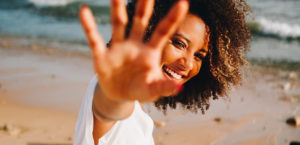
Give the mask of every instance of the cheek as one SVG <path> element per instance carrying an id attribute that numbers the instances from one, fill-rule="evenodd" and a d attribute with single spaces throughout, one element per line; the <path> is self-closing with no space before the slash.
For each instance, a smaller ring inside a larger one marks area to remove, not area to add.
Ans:
<path id="1" fill-rule="evenodd" d="M 172 46 L 168 45 L 164 48 L 164 49 L 162 53 L 161 63 L 164 64 L 172 63 L 172 62 L 176 61 L 176 59 L 178 55 L 178 54 L 174 48 Z"/>
<path id="2" fill-rule="evenodd" d="M 191 73 L 191 78 L 197 75 L 200 71 L 202 64 L 202 62 L 195 62 L 194 67 Z"/>

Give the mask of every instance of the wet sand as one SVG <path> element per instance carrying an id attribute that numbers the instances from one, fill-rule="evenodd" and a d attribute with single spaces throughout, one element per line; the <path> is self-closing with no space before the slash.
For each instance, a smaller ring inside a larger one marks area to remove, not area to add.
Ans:
<path id="1" fill-rule="evenodd" d="M 89 82 L 93 75 L 92 64 L 90 55 L 80 53 L 59 51 L 59 49 L 48 46 L 46 47 L 38 44 L 24 43 L 17 39 L 11 38 L 1 38 L 0 42 L 0 137 L 1 145 L 27 145 L 40 143 L 41 144 L 72 144 L 74 128 L 82 98 Z M 156 127 L 154 131 L 154 137 L 157 145 L 251 145 L 288 145 L 290 141 L 300 141 L 300 127 L 292 127 L 286 124 L 286 118 L 293 116 L 300 116 L 300 74 L 299 70 L 283 70 L 276 68 L 271 68 L 256 66 L 250 66 L 246 72 L 245 79 L 242 86 L 234 90 L 225 98 L 212 101 L 210 109 L 203 116 L 201 113 L 195 114 L 179 109 L 175 111 L 169 111 L 167 117 L 155 109 L 152 105 L 146 104 L 144 107 L 146 112 L 150 114 L 154 120 L 166 123 L 161 127 Z"/>

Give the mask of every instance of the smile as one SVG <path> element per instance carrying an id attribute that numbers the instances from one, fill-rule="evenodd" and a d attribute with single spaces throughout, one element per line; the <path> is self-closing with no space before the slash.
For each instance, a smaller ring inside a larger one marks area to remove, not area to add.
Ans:
<path id="1" fill-rule="evenodd" d="M 178 80 L 183 78 L 183 76 L 177 73 L 166 66 L 163 66 L 163 70 L 166 74 L 172 78 L 177 79 Z"/>

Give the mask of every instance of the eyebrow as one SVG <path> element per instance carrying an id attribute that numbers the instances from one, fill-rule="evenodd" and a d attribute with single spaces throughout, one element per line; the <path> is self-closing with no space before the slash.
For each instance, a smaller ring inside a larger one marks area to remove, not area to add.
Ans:
<path id="1" fill-rule="evenodd" d="M 190 40 L 181 34 L 177 33 L 175 33 L 174 36 L 178 36 L 183 38 L 184 39 L 189 43 L 192 42 Z"/>
<path id="2" fill-rule="evenodd" d="M 189 43 L 192 42 L 190 40 L 183 35 L 178 33 L 175 33 L 174 36 L 178 36 L 183 38 L 184 39 Z M 207 52 L 204 48 L 200 48 L 199 51 L 204 53 L 208 53 L 208 50 Z"/>

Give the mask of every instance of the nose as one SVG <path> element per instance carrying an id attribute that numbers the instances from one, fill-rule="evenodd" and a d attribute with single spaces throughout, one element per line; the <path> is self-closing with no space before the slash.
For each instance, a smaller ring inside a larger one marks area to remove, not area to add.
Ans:
<path id="1" fill-rule="evenodd" d="M 193 56 L 189 55 L 184 55 L 186 56 L 182 56 L 179 60 L 179 65 L 180 63 L 179 67 L 180 66 L 182 71 L 187 71 L 192 69 L 193 67 Z"/>

